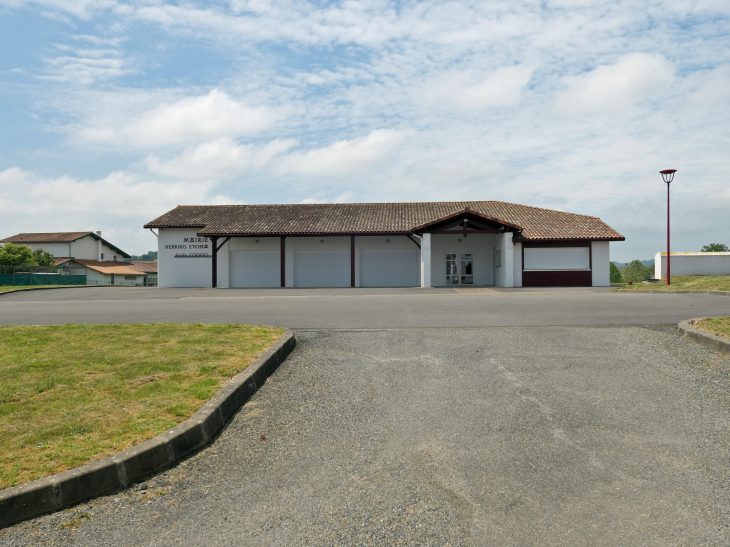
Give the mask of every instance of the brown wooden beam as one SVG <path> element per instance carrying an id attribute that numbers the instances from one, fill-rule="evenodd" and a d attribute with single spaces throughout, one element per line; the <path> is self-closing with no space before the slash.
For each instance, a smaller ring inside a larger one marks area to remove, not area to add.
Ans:
<path id="1" fill-rule="evenodd" d="M 355 287 L 356 283 L 355 260 L 355 236 L 351 234 L 350 238 L 351 270 L 351 287 Z"/>
<path id="2" fill-rule="evenodd" d="M 217 245 L 218 237 L 211 237 L 212 247 L 212 287 L 217 289 L 217 259 L 218 247 Z"/>
<path id="3" fill-rule="evenodd" d="M 280 242 L 280 263 L 281 267 L 280 278 L 280 284 L 283 289 L 285 287 L 286 277 L 285 254 L 285 241 L 286 237 L 281 235 Z"/>
<path id="4" fill-rule="evenodd" d="M 421 249 L 421 245 L 420 244 L 412 235 L 408 234 L 407 233 L 407 237 L 413 241 L 419 249 Z"/>

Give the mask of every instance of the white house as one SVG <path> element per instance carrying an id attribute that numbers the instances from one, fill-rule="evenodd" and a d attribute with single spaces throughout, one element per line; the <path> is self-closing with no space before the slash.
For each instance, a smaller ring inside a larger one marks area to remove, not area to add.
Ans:
<path id="1" fill-rule="evenodd" d="M 671 255 L 670 267 L 672 276 L 730 276 L 730 252 L 672 252 Z M 654 278 L 659 279 L 666 278 L 667 268 L 667 256 L 666 252 L 660 252 L 655 255 L 655 260 L 654 264 L 655 270 Z"/>
<path id="2" fill-rule="evenodd" d="M 595 217 L 495 201 L 472 202 L 179 206 L 144 226 L 158 231 L 159 287 L 288 287 L 479 286 L 609 286 L 609 241 L 624 241 L 624 237 Z"/>
<path id="3" fill-rule="evenodd" d="M 29 233 L 22 233 L 0 240 L 0 243 L 10 242 L 29 246 L 31 250 L 42 249 L 50 254 L 55 258 L 74 258 L 99 261 L 130 261 L 131 256 L 101 237 L 101 232 L 86 231 L 82 232 Z"/>

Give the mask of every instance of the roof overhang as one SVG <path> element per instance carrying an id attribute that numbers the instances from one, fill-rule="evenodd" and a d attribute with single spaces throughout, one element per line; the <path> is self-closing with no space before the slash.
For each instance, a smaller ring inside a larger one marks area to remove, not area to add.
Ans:
<path id="1" fill-rule="evenodd" d="M 412 228 L 411 233 L 448 233 L 449 228 L 461 227 L 465 231 L 481 233 L 493 233 L 516 232 L 522 230 L 522 226 L 514 223 L 475 211 L 469 208 L 465 208 L 464 210 L 445 216 Z M 452 230 L 456 234 L 458 230 Z"/>

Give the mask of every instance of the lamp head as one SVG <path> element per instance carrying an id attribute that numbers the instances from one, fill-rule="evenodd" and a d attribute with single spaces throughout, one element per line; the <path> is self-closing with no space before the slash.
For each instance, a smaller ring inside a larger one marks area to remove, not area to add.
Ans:
<path id="1" fill-rule="evenodd" d="M 660 171 L 664 182 L 668 184 L 672 182 L 675 174 L 677 170 L 675 169 L 668 169 Z"/>

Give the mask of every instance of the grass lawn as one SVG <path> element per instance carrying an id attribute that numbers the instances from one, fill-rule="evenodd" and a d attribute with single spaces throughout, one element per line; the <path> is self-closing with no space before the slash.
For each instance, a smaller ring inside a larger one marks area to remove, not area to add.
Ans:
<path id="1" fill-rule="evenodd" d="M 228 380 L 244 369 L 284 333 L 281 328 L 248 325 L 156 324 L 147 325 L 0 326 L 0 489 L 16 485 L 102 458 L 154 437 L 188 418 L 219 390 Z"/>
<path id="2" fill-rule="evenodd" d="M 715 290 L 730 291 L 730 276 L 679 276 L 671 278 L 671 285 L 666 285 L 666 278 L 657 283 L 645 284 L 638 281 L 631 286 L 627 285 L 613 289 L 623 291 L 654 289 L 659 290 Z"/>
<path id="3" fill-rule="evenodd" d="M 717 318 L 707 318 L 696 321 L 693 325 L 696 328 L 712 334 L 730 339 L 730 317 L 721 317 Z"/>
<path id="4" fill-rule="evenodd" d="M 85 287 L 88 285 L 36 285 L 20 286 L 0 285 L 0 293 L 25 290 L 29 289 L 46 288 L 52 288 L 75 287 Z"/>

